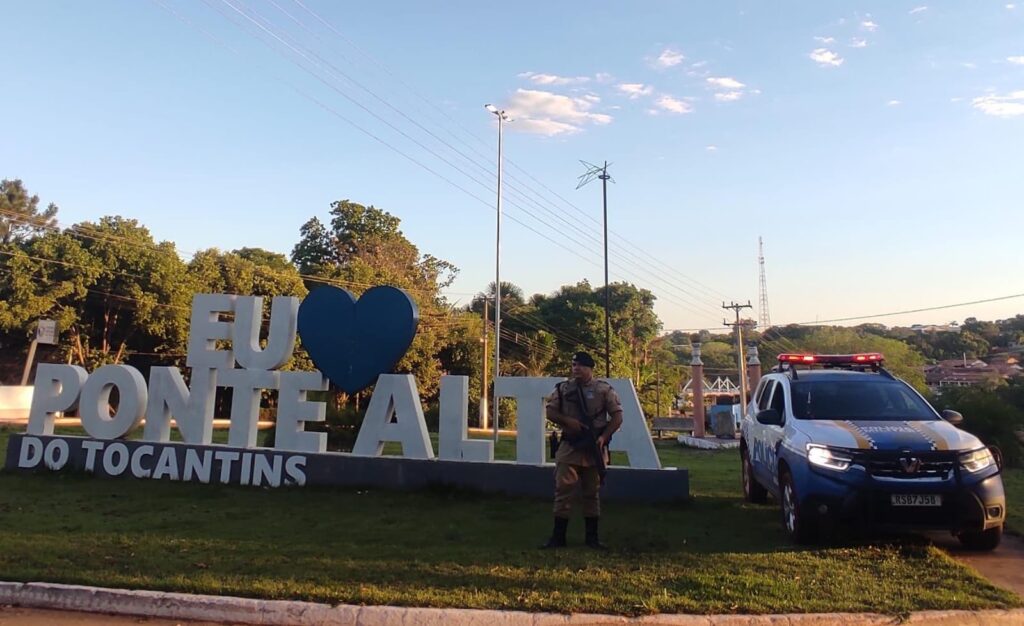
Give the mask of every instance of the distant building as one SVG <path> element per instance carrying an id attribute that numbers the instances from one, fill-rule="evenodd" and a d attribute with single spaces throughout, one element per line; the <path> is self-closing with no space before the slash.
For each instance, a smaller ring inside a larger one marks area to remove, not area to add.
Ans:
<path id="1" fill-rule="evenodd" d="M 1010 354 L 997 354 L 989 357 L 988 362 L 977 359 L 970 360 L 964 359 L 945 360 L 924 368 L 926 384 L 933 393 L 940 394 L 944 388 L 956 387 L 993 386 L 1023 374 L 1024 370 L 1020 365 L 1017 357 Z"/>
<path id="2" fill-rule="evenodd" d="M 961 326 L 955 323 L 950 323 L 952 324 L 926 325 L 917 324 L 910 326 L 911 330 L 921 334 L 928 333 L 935 333 L 946 332 L 961 333 Z"/>

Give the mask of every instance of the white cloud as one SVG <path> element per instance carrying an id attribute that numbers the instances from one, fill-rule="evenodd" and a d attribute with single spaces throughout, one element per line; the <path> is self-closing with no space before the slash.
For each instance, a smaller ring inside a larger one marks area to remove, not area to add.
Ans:
<path id="1" fill-rule="evenodd" d="M 714 99 L 719 102 L 732 102 L 740 99 L 749 93 L 756 94 L 760 94 L 760 90 L 755 89 L 751 90 L 745 90 L 746 85 L 734 78 L 730 77 L 710 77 L 705 80 L 711 88 L 715 90 Z"/>
<path id="2" fill-rule="evenodd" d="M 870 20 L 866 20 L 861 22 L 861 27 L 866 30 L 870 32 L 875 32 L 878 28 L 878 24 Z"/>
<path id="3" fill-rule="evenodd" d="M 822 66 L 831 66 L 836 67 L 841 65 L 844 61 L 839 54 L 824 48 L 817 48 L 808 55 L 812 60 Z"/>
<path id="4" fill-rule="evenodd" d="M 908 13 L 912 15 L 917 14 L 924 12 L 928 10 L 928 6 L 919 6 L 910 10 Z"/>
<path id="5" fill-rule="evenodd" d="M 589 93 L 582 96 L 582 99 L 595 104 L 600 102 L 601 98 L 595 94 Z"/>
<path id="6" fill-rule="evenodd" d="M 662 68 L 668 68 L 680 64 L 686 58 L 683 54 L 675 50 L 667 48 L 662 51 L 655 61 L 655 65 Z"/>
<path id="7" fill-rule="evenodd" d="M 977 68 L 976 64 L 972 62 L 964 62 L 959 64 L 962 67 L 971 70 L 973 70 Z"/>
<path id="8" fill-rule="evenodd" d="M 899 100 L 893 99 L 894 100 L 889 100 L 887 103 L 888 106 L 898 106 L 902 104 L 903 103 Z"/>
<path id="9" fill-rule="evenodd" d="M 590 78 L 586 76 L 569 77 L 565 77 L 549 74 L 530 72 L 524 72 L 517 75 L 521 78 L 525 78 L 539 85 L 557 85 L 580 84 L 588 82 Z"/>
<path id="10" fill-rule="evenodd" d="M 522 131 L 549 136 L 579 132 L 585 124 L 603 125 L 612 122 L 612 117 L 606 114 L 590 112 L 594 102 L 586 98 L 575 98 L 546 91 L 518 89 L 505 108 L 515 120 L 515 128 Z"/>
<path id="11" fill-rule="evenodd" d="M 653 94 L 653 87 L 639 83 L 623 83 L 616 86 L 621 93 L 628 95 L 629 99 L 636 99 L 642 96 L 647 96 Z"/>
<path id="12" fill-rule="evenodd" d="M 718 147 L 715 145 L 706 145 L 705 150 L 709 152 L 714 152 L 718 150 Z"/>
<path id="13" fill-rule="evenodd" d="M 715 100 L 721 102 L 730 102 L 738 100 L 744 96 L 744 92 L 740 91 L 729 91 L 725 92 L 719 92 L 714 94 Z"/>
<path id="14" fill-rule="evenodd" d="M 1008 10 L 1012 10 L 1014 9 L 1016 5 L 1012 3 L 1008 3 L 1010 4 L 1006 4 L 1005 7 Z"/>
<path id="15" fill-rule="evenodd" d="M 600 83 L 606 83 L 611 82 L 614 78 L 610 73 L 600 72 L 595 75 L 595 80 Z"/>
<path id="16" fill-rule="evenodd" d="M 742 89 L 745 85 L 734 78 L 728 77 L 711 77 L 706 79 L 708 84 L 717 89 L 724 89 L 735 90 Z"/>
<path id="17" fill-rule="evenodd" d="M 987 115 L 1007 118 L 1024 116 L 1024 90 L 1019 90 L 1010 93 L 1005 96 L 1000 96 L 993 94 L 974 98 L 971 106 Z"/>
<path id="18" fill-rule="evenodd" d="M 853 38 L 850 43 L 850 47 L 855 48 L 865 48 L 869 45 L 866 40 L 861 38 Z"/>
<path id="19" fill-rule="evenodd" d="M 668 95 L 661 95 L 655 102 L 656 106 L 671 113 L 682 114 L 691 113 L 693 109 L 689 102 L 672 97 Z"/>
<path id="20" fill-rule="evenodd" d="M 1024 65 L 1024 54 L 1019 56 L 1011 56 L 1006 59 L 1010 64 Z"/>
<path id="21" fill-rule="evenodd" d="M 815 36 L 814 39 L 816 41 L 823 44 L 831 44 L 836 42 L 835 38 L 830 36 L 826 37 Z"/>

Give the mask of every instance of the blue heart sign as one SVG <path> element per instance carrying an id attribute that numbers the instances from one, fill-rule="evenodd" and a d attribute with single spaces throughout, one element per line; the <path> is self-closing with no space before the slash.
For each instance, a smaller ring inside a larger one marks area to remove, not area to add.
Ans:
<path id="1" fill-rule="evenodd" d="M 331 286 L 324 286 L 311 291 L 299 306 L 297 326 L 303 345 L 318 369 L 339 388 L 349 394 L 354 394 L 375 383 L 380 374 L 389 372 L 407 351 L 415 336 L 419 319 L 418 307 L 405 291 L 394 287 L 382 286 L 369 289 L 357 300 L 346 290 Z"/>

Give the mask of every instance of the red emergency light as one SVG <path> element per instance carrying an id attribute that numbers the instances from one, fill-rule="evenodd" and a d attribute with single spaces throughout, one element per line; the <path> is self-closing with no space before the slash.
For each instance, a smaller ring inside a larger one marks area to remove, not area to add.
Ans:
<path id="1" fill-rule="evenodd" d="M 779 363 L 798 363 L 840 365 L 873 364 L 881 364 L 884 360 L 884 356 L 880 353 L 866 353 L 842 355 L 799 354 L 786 353 L 778 355 Z"/>

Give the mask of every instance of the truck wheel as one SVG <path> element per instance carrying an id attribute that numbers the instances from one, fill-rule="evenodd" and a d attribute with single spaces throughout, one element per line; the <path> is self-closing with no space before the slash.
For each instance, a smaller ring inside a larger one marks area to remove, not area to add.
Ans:
<path id="1" fill-rule="evenodd" d="M 801 510 L 793 481 L 787 470 L 781 474 L 781 504 L 784 529 L 791 540 L 798 544 L 807 544 L 812 543 L 816 535 L 816 528 L 811 520 L 805 518 Z"/>
<path id="2" fill-rule="evenodd" d="M 763 504 L 767 502 L 767 490 L 761 485 L 757 481 L 753 474 L 753 469 L 751 464 L 746 446 L 741 447 L 741 463 L 742 483 L 744 496 L 747 501 L 752 503 Z"/>
<path id="3" fill-rule="evenodd" d="M 968 532 L 964 532 L 957 535 L 960 542 L 969 549 L 980 551 L 993 551 L 1000 544 L 1003 531 L 1003 525 L 982 531 Z"/>

